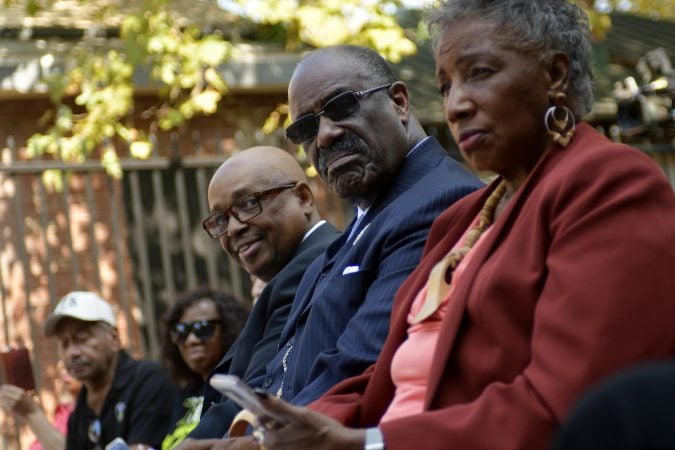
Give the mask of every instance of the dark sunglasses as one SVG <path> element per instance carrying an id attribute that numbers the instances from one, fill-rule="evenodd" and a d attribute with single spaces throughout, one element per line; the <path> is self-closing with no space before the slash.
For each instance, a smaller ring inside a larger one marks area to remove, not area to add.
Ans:
<path id="1" fill-rule="evenodd" d="M 261 200 L 270 197 L 275 196 L 284 190 L 294 188 L 298 182 L 292 182 L 273 188 L 266 190 L 245 195 L 237 200 L 228 208 L 224 210 L 214 212 L 203 221 L 202 225 L 205 230 L 214 240 L 226 234 L 229 223 L 229 219 L 232 215 L 242 224 L 248 222 L 263 212 Z"/>
<path id="2" fill-rule="evenodd" d="M 301 116 L 286 129 L 286 137 L 297 145 L 303 144 L 313 139 L 318 133 L 320 116 L 324 115 L 333 121 L 339 121 L 344 120 L 353 116 L 360 110 L 359 99 L 366 95 L 390 87 L 392 83 L 387 84 L 362 91 L 349 91 L 341 93 L 332 98 L 325 103 L 323 110 L 316 114 L 311 113 Z"/>
<path id="3" fill-rule="evenodd" d="M 198 320 L 200 321 L 188 322 L 177 322 L 172 328 L 170 332 L 171 339 L 174 344 L 179 345 L 184 343 L 192 332 L 199 341 L 204 341 L 212 338 L 218 325 L 220 324 L 220 320 Z"/>

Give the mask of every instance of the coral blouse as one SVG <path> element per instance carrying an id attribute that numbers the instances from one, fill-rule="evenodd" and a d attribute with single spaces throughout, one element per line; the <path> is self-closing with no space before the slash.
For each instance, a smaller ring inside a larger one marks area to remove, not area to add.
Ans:
<path id="1" fill-rule="evenodd" d="M 445 315 L 449 301 L 455 286 L 460 280 L 465 268 L 470 262 L 475 249 L 484 241 L 484 236 L 488 234 L 492 228 L 491 224 L 482 234 L 472 248 L 455 268 L 448 293 L 436 312 L 426 319 L 419 323 L 413 323 L 413 319 L 424 304 L 428 287 L 428 283 L 420 290 L 411 306 L 408 316 L 408 338 L 397 350 L 392 361 L 391 374 L 396 389 L 394 398 L 380 422 L 382 423 L 396 419 L 422 413 L 425 400 L 429 376 L 442 321 Z M 451 251 L 464 245 L 468 231 L 478 223 L 478 215 L 474 220 Z"/>

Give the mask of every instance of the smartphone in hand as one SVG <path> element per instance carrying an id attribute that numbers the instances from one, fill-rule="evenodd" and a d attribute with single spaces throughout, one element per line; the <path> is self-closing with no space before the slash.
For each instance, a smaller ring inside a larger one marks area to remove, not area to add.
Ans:
<path id="1" fill-rule="evenodd" d="M 24 346 L 20 348 L 12 349 L 0 353 L 0 384 L 8 383 L 22 388 L 27 391 L 35 390 L 35 382 L 29 352 Z"/>
<path id="2" fill-rule="evenodd" d="M 210 384 L 221 393 L 231 399 L 241 407 L 250 411 L 266 428 L 275 428 L 283 423 L 276 415 L 268 410 L 262 403 L 251 387 L 246 384 L 238 377 L 233 375 L 215 374 L 210 378 Z"/>

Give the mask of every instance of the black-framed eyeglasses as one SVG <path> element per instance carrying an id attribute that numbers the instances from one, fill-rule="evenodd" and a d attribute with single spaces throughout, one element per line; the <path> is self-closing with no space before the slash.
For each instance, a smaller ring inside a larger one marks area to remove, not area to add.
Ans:
<path id="1" fill-rule="evenodd" d="M 185 342 L 191 333 L 200 341 L 204 341 L 212 338 L 217 327 L 222 322 L 219 320 L 199 320 L 192 322 L 179 322 L 174 325 L 170 331 L 171 340 L 174 344 L 179 345 Z"/>
<path id="2" fill-rule="evenodd" d="M 237 200 L 228 208 L 224 210 L 214 212 L 202 222 L 203 228 L 214 240 L 226 234 L 227 233 L 230 216 L 234 216 L 240 223 L 246 223 L 261 214 L 263 210 L 260 202 L 263 199 L 278 195 L 282 191 L 293 188 L 297 185 L 297 181 L 266 190 L 245 195 Z"/>
<path id="3" fill-rule="evenodd" d="M 93 445 L 93 449 L 98 450 L 102 448 L 100 444 L 100 440 L 102 433 L 102 425 L 100 419 L 96 419 L 91 422 L 87 430 L 87 434 L 88 438 Z"/>
<path id="4" fill-rule="evenodd" d="M 297 145 L 303 144 L 313 139 L 317 135 L 319 128 L 319 119 L 321 115 L 324 115 L 333 121 L 339 121 L 344 120 L 353 116 L 360 110 L 359 99 L 366 95 L 390 87 L 392 83 L 361 91 L 348 91 L 339 94 L 327 101 L 323 107 L 323 110 L 316 114 L 312 113 L 307 114 L 300 117 L 288 126 L 285 133 L 287 138 Z"/>

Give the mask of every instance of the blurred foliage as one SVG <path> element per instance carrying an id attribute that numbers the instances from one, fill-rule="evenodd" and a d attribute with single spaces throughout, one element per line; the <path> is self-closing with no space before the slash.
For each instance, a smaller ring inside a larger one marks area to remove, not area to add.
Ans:
<path id="1" fill-rule="evenodd" d="M 421 29 L 425 34 L 426 28 L 405 30 L 397 20 L 396 13 L 402 9 L 402 2 L 397 0 L 384 1 L 368 0 L 327 0 L 313 1 L 291 0 L 229 0 L 222 3 L 227 10 L 241 15 L 261 25 L 284 31 L 284 43 L 287 50 L 293 51 L 304 46 L 319 47 L 341 44 L 353 44 L 373 48 L 389 61 L 396 63 L 406 56 L 413 54 L 418 50 L 411 34 L 418 36 Z M 268 117 L 262 128 L 263 132 L 270 134 L 279 128 L 288 126 L 290 122 L 287 105 L 279 105 Z"/>
<path id="2" fill-rule="evenodd" d="M 659 20 L 664 20 L 675 21 L 675 5 L 672 0 L 581 0 L 581 2 L 586 8 L 589 14 L 589 21 L 594 38 L 600 41 L 604 40 L 608 31 L 611 27 L 611 20 L 609 14 L 613 12 L 618 12 L 637 15 Z"/>
<path id="3" fill-rule="evenodd" d="M 52 154 L 68 162 L 81 162 L 96 149 L 101 150 L 101 159 L 110 175 L 121 176 L 118 154 L 112 142 L 119 140 L 128 143 L 132 157 L 147 158 L 153 150 L 147 135 L 158 130 L 168 130 L 179 126 L 197 114 L 212 114 L 228 88 L 215 69 L 231 53 L 231 45 L 218 35 L 203 35 L 196 26 L 180 26 L 167 7 L 167 0 L 144 0 L 137 9 L 122 20 L 119 32 L 121 41 L 120 48 L 111 49 L 84 38 L 67 58 L 65 72 L 52 75 L 47 79 L 51 99 L 55 106 L 44 119 L 51 124 L 46 133 L 38 133 L 31 137 L 28 143 L 29 156 Z M 133 122 L 131 114 L 134 110 L 134 73 L 140 68 L 149 68 L 152 80 L 158 86 L 162 100 L 161 104 L 142 114 L 151 121 L 149 129 L 139 129 Z M 74 98 L 77 112 L 70 106 L 67 98 Z"/>
<path id="4" fill-rule="evenodd" d="M 122 20 L 119 28 L 120 46 L 114 46 L 86 34 L 66 59 L 65 71 L 51 75 L 47 81 L 54 108 L 42 119 L 47 132 L 34 135 L 29 141 L 28 150 L 31 156 L 50 154 L 69 162 L 81 162 L 97 149 L 109 173 L 115 176 L 122 174 L 115 142 L 126 142 L 132 156 L 144 159 L 153 153 L 149 134 L 179 127 L 196 115 L 214 113 L 228 87 L 216 69 L 233 54 L 233 46 L 229 38 L 253 34 L 258 41 L 280 44 L 288 51 L 346 43 L 371 47 L 393 63 L 416 51 L 414 36 L 422 36 L 426 30 L 420 25 L 402 27 L 395 16 L 402 6 L 401 0 L 220 0 L 223 8 L 241 17 L 228 39 L 218 32 L 205 32 L 198 24 L 184 25 L 171 10 L 170 0 L 146 0 L 135 2 L 88 0 L 78 0 L 77 4 L 87 6 L 95 18 L 132 9 Z M 588 8 L 595 38 L 602 39 L 611 25 L 608 13 L 614 9 L 630 7 L 628 12 L 673 20 L 674 13 L 671 0 L 580 0 Z M 148 70 L 160 96 L 160 103 L 145 111 L 135 111 L 134 95 L 135 87 L 134 76 L 138 70 Z M 4 6 L 21 6 L 29 16 L 55 7 L 59 0 L 0 0 Z M 268 134 L 288 124 L 288 106 L 279 104 L 261 127 Z M 140 128 L 132 117 L 140 117 L 151 125 Z"/>
<path id="5" fill-rule="evenodd" d="M 397 22 L 395 14 L 403 5 L 397 0 L 381 1 L 369 0 L 229 0 L 221 3 L 228 10 L 248 18 L 257 23 L 269 25 L 281 25 L 286 32 L 286 48 L 293 51 L 303 44 L 318 47 L 348 43 L 373 48 L 390 61 L 397 62 L 404 56 L 412 54 L 416 51 L 416 46 Z"/>
<path id="6" fill-rule="evenodd" d="M 92 8 L 99 17 L 111 12 L 118 5 L 133 11 L 123 18 L 119 31 L 121 45 L 116 47 L 84 35 L 76 48 L 66 57 L 65 72 L 53 74 L 46 80 L 54 107 L 42 120 L 48 127 L 47 132 L 35 134 L 28 142 L 29 156 L 50 154 L 69 162 L 81 162 L 98 149 L 102 161 L 111 176 L 121 176 L 119 157 L 114 144 L 121 141 L 127 144 L 133 157 L 149 157 L 153 150 L 148 135 L 157 131 L 178 128 L 197 114 L 213 114 L 228 87 L 216 69 L 232 55 L 233 45 L 219 33 L 203 33 L 197 24 L 186 26 L 178 21 L 171 9 L 170 0 L 144 0 L 137 5 L 93 0 L 79 0 L 78 4 Z M 288 50 L 344 43 L 352 43 L 372 47 L 394 62 L 416 51 L 415 46 L 395 20 L 394 15 L 399 4 L 395 1 L 384 2 L 368 0 L 306 0 L 243 0 L 229 2 L 241 19 L 242 27 L 252 24 L 267 32 L 269 40 L 282 44 Z M 161 98 L 159 104 L 147 110 L 134 113 L 134 74 L 140 69 L 148 70 Z M 30 15 L 57 6 L 57 0 L 2 0 L 5 6 L 21 6 Z M 288 120 L 287 107 L 281 105 L 268 119 L 263 129 L 269 133 Z M 133 116 L 145 118 L 151 124 L 142 129 L 134 123 Z"/>

